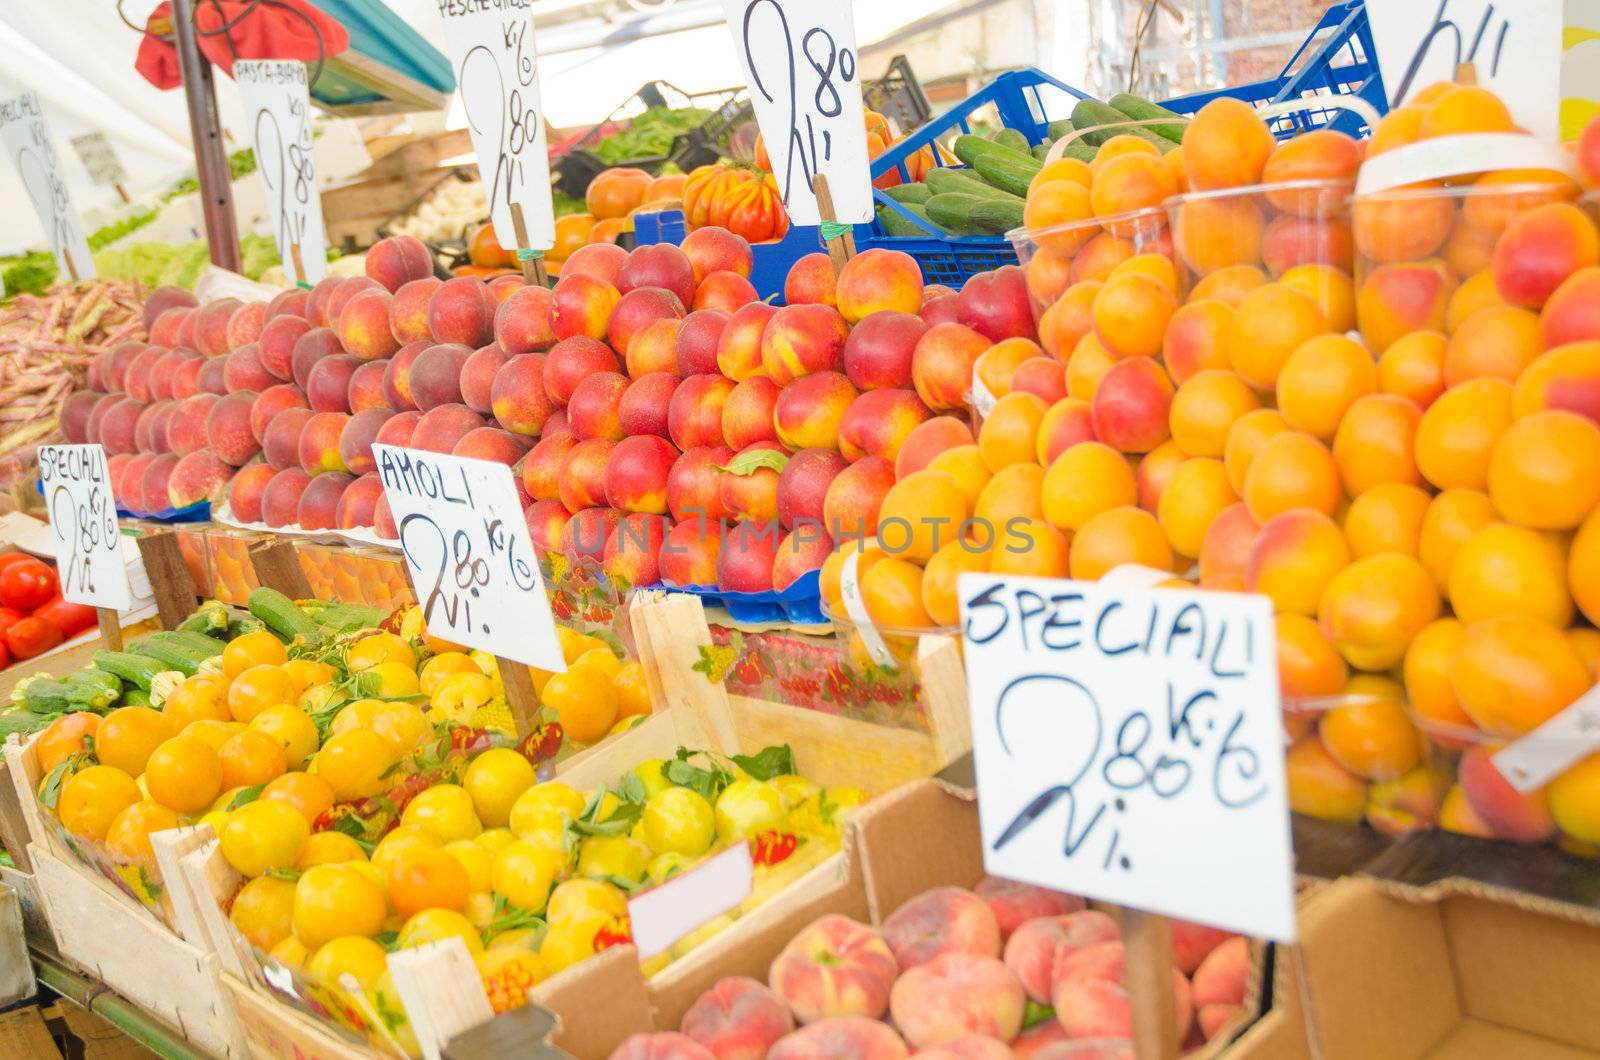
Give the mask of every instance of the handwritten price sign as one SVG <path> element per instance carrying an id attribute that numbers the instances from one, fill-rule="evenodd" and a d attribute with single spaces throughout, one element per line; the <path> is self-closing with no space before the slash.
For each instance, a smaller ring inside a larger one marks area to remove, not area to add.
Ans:
<path id="1" fill-rule="evenodd" d="M 548 670 L 564 672 L 565 666 L 549 605 L 510 469 L 503 464 L 378 444 L 373 452 L 399 533 L 399 539 L 428 628 L 439 635 L 465 645 Z"/>
<path id="2" fill-rule="evenodd" d="M 0 139 L 20 176 L 63 276 L 79 280 L 95 277 L 94 266 L 78 216 L 74 208 L 52 144 L 38 97 L 31 91 L 0 101 Z"/>
<path id="3" fill-rule="evenodd" d="M 1110 587 L 1100 583 L 969 574 L 959 578 L 985 868 L 989 873 L 1287 942 L 1295 937 L 1291 853 L 1272 610 L 1265 597 Z"/>
<path id="4" fill-rule="evenodd" d="M 793 223 L 817 226 L 821 217 L 811 182 L 818 172 L 827 176 L 838 222 L 865 223 L 873 217 L 873 201 L 851 0 L 724 0 L 727 18 L 782 197 Z"/>
<path id="5" fill-rule="evenodd" d="M 531 248 L 548 249 L 554 245 L 555 231 L 545 127 L 541 115 L 537 51 L 528 0 L 438 0 L 447 40 L 484 187 L 488 189 L 491 220 L 501 245 L 508 250 L 518 248 L 512 205 L 520 207 Z"/>
<path id="6" fill-rule="evenodd" d="M 97 444 L 40 446 L 38 453 L 47 513 L 54 534 L 62 597 L 70 602 L 121 611 L 133 606 L 103 448 Z"/>
<path id="7" fill-rule="evenodd" d="M 326 242 L 319 189 L 316 183 L 305 64 L 296 61 L 252 60 L 235 62 L 234 75 L 251 131 L 260 176 L 264 184 L 275 237 L 286 273 L 291 281 L 314 285 L 327 274 Z"/>
<path id="8" fill-rule="evenodd" d="M 128 178 L 113 145 L 104 132 L 97 131 L 72 138 L 70 142 L 93 183 L 101 187 L 113 187 L 126 183 Z"/>

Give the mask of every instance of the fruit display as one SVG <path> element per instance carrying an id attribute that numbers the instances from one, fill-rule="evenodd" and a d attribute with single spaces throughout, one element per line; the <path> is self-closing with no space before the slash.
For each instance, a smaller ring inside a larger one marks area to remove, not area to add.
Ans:
<path id="1" fill-rule="evenodd" d="M 54 565 L 21 552 L 0 553 L 0 669 L 45 653 L 97 625 L 97 613 L 95 608 L 62 600 L 58 577 Z"/>
<path id="2" fill-rule="evenodd" d="M 690 231 L 707 226 L 725 228 L 754 244 L 782 239 L 789 229 L 789 218 L 773 176 L 738 164 L 719 162 L 700 167 L 690 173 L 681 191 L 682 205 L 687 227 Z"/>
<path id="3" fill-rule="evenodd" d="M 765 984 L 746 976 L 723 978 L 698 998 L 683 1016 L 679 1030 L 634 1035 L 611 1052 L 611 1060 L 671 1057 L 692 1060 L 745 1056 L 807 1060 L 813 1057 L 1039 1057 L 1069 1056 L 1089 1060 L 1130 1060 L 1134 1057 L 1123 944 L 1117 921 L 1075 896 L 987 876 L 972 889 L 946 885 L 924 891 L 900 905 L 875 928 L 839 914 L 827 914 L 802 929 L 773 960 Z M 1203 1045 L 1242 1011 L 1251 964 L 1248 940 L 1216 929 L 1174 920 L 1172 929 L 1178 1039 L 1186 1050 Z"/>
<path id="4" fill-rule="evenodd" d="M 556 243 L 545 255 L 546 268 L 553 275 L 560 275 L 565 263 L 580 247 L 597 243 L 617 244 L 622 234 L 634 232 L 634 215 L 681 207 L 687 178 L 682 172 L 663 172 L 655 177 L 641 169 L 622 166 L 603 171 L 590 183 L 581 207 L 557 218 L 555 227 Z"/>

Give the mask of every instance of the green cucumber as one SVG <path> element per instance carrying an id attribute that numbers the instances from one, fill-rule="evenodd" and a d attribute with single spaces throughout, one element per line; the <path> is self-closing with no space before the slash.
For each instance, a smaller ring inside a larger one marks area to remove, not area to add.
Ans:
<path id="1" fill-rule="evenodd" d="M 1020 198 L 1026 196 L 1030 183 L 1043 167 L 1042 163 L 1030 157 L 1025 162 L 993 156 L 980 156 L 974 165 L 979 174 L 988 184 Z"/>
<path id="2" fill-rule="evenodd" d="M 1010 148 L 1018 152 L 1029 152 L 1031 147 L 1026 136 L 1017 130 L 1010 128 L 1000 128 L 991 139 L 993 143 Z"/>
<path id="3" fill-rule="evenodd" d="M 138 688 L 129 688 L 124 692 L 119 704 L 123 706 L 149 706 L 151 701 L 149 691 Z"/>
<path id="4" fill-rule="evenodd" d="M 248 633 L 262 631 L 267 628 L 262 621 L 252 616 L 246 616 L 241 618 L 236 618 L 230 621 L 227 632 L 227 639 L 230 641 Z"/>
<path id="5" fill-rule="evenodd" d="M 44 714 L 68 712 L 79 708 L 73 706 L 70 698 L 73 688 L 64 680 L 50 678 L 48 675 L 41 675 L 28 681 L 22 692 L 20 703 L 25 710 L 37 714 Z"/>
<path id="6" fill-rule="evenodd" d="M 1047 134 L 1053 140 L 1058 140 L 1073 133 L 1075 129 L 1074 123 L 1069 119 L 1061 119 L 1048 123 Z"/>
<path id="7" fill-rule="evenodd" d="M 163 670 L 177 671 L 187 677 L 196 675 L 200 663 L 193 658 L 193 654 L 169 642 L 158 642 L 153 638 L 130 645 L 127 649 L 130 653 L 151 659 L 160 664 Z"/>
<path id="8" fill-rule="evenodd" d="M 226 645 L 218 639 L 191 631 L 178 630 L 157 632 L 148 639 L 176 646 L 192 654 L 199 663 L 207 659 L 221 654 Z"/>
<path id="9" fill-rule="evenodd" d="M 886 206 L 878 208 L 878 218 L 885 235 L 897 237 L 928 238 L 930 233 L 902 216 L 893 209 Z M 930 227 L 937 228 L 928 216 L 924 205 L 919 203 L 901 203 L 901 208 L 929 223 Z"/>
<path id="10" fill-rule="evenodd" d="M 0 712 L 0 740 L 13 733 L 25 736 L 42 731 L 61 717 L 60 712 L 42 713 L 14 709 Z"/>
<path id="11" fill-rule="evenodd" d="M 324 638 L 324 631 L 311 617 L 282 592 L 264 587 L 252 590 L 247 601 L 248 610 L 275 633 L 289 640 L 302 637 L 312 644 L 321 643 Z"/>
<path id="12" fill-rule="evenodd" d="M 921 182 L 901 184 L 885 189 L 885 194 L 890 198 L 901 203 L 923 203 L 933 194 L 926 184 Z"/>
<path id="13" fill-rule="evenodd" d="M 165 668 L 149 657 L 128 652 L 101 651 L 96 653 L 93 660 L 96 667 L 140 688 L 148 690 L 155 675 Z"/>
<path id="14" fill-rule="evenodd" d="M 972 218 L 972 211 L 978 203 L 995 200 L 979 195 L 947 193 L 932 196 L 925 205 L 930 221 L 955 234 L 986 234 L 986 230 L 976 225 Z"/>
<path id="15" fill-rule="evenodd" d="M 209 600 L 202 603 L 199 608 L 177 628 L 181 631 L 190 631 L 202 634 L 221 635 L 225 633 L 232 616 L 231 610 L 227 605 L 215 600 Z"/>
<path id="16" fill-rule="evenodd" d="M 927 184 L 934 195 L 949 194 L 975 195 L 988 198 L 1017 198 L 1013 194 L 986 182 L 975 171 L 960 168 L 938 167 L 928 173 Z"/>
<path id="17" fill-rule="evenodd" d="M 1081 100 L 1074 109 L 1073 122 L 1079 130 L 1091 130 L 1083 133 L 1082 138 L 1097 147 L 1117 135 L 1132 135 L 1150 142 L 1162 155 L 1179 145 L 1145 127 L 1135 126 L 1102 129 L 1097 126 L 1113 125 L 1130 121 L 1129 116 L 1096 100 Z"/>
<path id="18" fill-rule="evenodd" d="M 1092 164 L 1097 156 L 1098 148 L 1089 144 L 1082 138 L 1070 142 L 1063 150 L 1061 157 L 1075 158 L 1087 164 Z"/>
<path id="19" fill-rule="evenodd" d="M 1031 152 L 1034 157 L 1042 163 L 1046 160 L 1054 144 L 1054 140 L 1046 140 L 1046 141 L 1034 147 Z"/>
<path id="20" fill-rule="evenodd" d="M 976 158 L 988 155 L 994 155 L 1033 161 L 1031 154 L 1027 150 L 1020 151 L 970 134 L 958 137 L 953 146 L 954 153 L 966 165 L 973 166 Z"/>
<path id="21" fill-rule="evenodd" d="M 1112 96 L 1108 103 L 1111 107 L 1133 119 L 1144 120 L 1162 119 L 1167 124 L 1144 126 L 1145 129 L 1177 144 L 1182 144 L 1188 123 L 1182 116 L 1141 97 L 1126 93 Z"/>
<path id="22" fill-rule="evenodd" d="M 970 216 L 973 224 L 993 234 L 1003 234 L 1024 225 L 1024 206 L 1020 203 L 1010 203 L 998 200 L 982 200 L 970 210 Z"/>

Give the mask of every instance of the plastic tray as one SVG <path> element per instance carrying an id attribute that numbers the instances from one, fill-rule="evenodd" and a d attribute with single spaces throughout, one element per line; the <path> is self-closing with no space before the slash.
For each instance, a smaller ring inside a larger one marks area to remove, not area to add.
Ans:
<path id="1" fill-rule="evenodd" d="M 664 584 L 660 587 L 669 591 L 688 593 L 727 610 L 734 620 L 749 623 L 772 622 L 790 622 L 800 624 L 822 624 L 828 621 L 822 610 L 820 587 L 820 571 L 813 571 L 804 575 L 786 590 L 755 593 L 730 592 L 715 586 L 680 586 Z"/>

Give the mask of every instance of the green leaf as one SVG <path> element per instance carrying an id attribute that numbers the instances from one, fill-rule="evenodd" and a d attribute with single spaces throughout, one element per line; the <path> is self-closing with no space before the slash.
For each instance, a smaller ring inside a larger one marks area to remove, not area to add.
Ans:
<path id="1" fill-rule="evenodd" d="M 339 817 L 332 825 L 331 830 L 347 835 L 360 841 L 366 834 L 366 828 L 363 822 L 353 814 Z"/>
<path id="2" fill-rule="evenodd" d="M 260 784 L 240 789 L 226 807 L 226 811 L 231 811 L 258 800 L 266 785 Z"/>
<path id="3" fill-rule="evenodd" d="M 273 868 L 268 870 L 266 875 L 291 882 L 297 882 L 302 875 L 302 871 L 297 869 L 291 869 Z"/>
<path id="4" fill-rule="evenodd" d="M 631 770 L 624 774 L 616 787 L 616 794 L 624 803 L 642 805 L 647 801 L 645 790 L 641 778 Z"/>
<path id="5" fill-rule="evenodd" d="M 1029 999 L 1026 1004 L 1023 1027 L 1027 1029 L 1046 1022 L 1055 1018 L 1055 1013 L 1053 1007 Z"/>
<path id="6" fill-rule="evenodd" d="M 150 876 L 145 866 L 141 865 L 138 870 L 141 887 L 152 901 L 158 901 L 164 892 L 164 888 L 161 883 Z"/>
<path id="7" fill-rule="evenodd" d="M 60 763 L 51 770 L 41 788 L 39 794 L 39 802 L 46 807 L 54 810 L 59 800 L 61 789 L 73 765 L 72 758 Z"/>
<path id="8" fill-rule="evenodd" d="M 753 778 L 760 781 L 765 781 L 777 776 L 795 773 L 792 749 L 786 744 L 782 745 L 768 746 L 753 756 L 731 755 L 732 761 Z"/>
<path id="9" fill-rule="evenodd" d="M 768 469 L 781 473 L 787 464 L 789 456 L 775 449 L 759 449 L 740 453 L 726 465 L 714 469 L 740 477 L 748 477 L 763 469 Z"/>
<path id="10" fill-rule="evenodd" d="M 603 875 L 595 878 L 601 881 L 610 883 L 629 896 L 654 884 L 648 878 L 640 880 L 630 880 L 623 877 L 612 875 Z"/>
<path id="11" fill-rule="evenodd" d="M 391 952 L 394 950 L 398 940 L 398 933 L 395 931 L 384 931 L 374 936 L 374 940 L 386 950 Z"/>
<path id="12" fill-rule="evenodd" d="M 630 802 L 621 802 L 611 814 L 603 821 L 595 821 L 586 816 L 570 824 L 571 831 L 580 835 L 613 837 L 627 834 L 642 815 L 644 807 L 642 803 Z"/>

